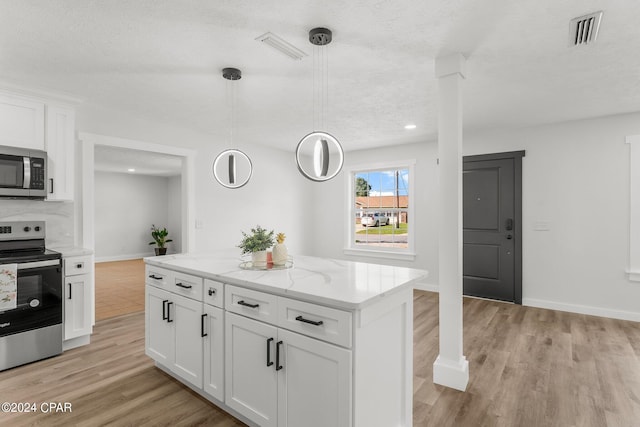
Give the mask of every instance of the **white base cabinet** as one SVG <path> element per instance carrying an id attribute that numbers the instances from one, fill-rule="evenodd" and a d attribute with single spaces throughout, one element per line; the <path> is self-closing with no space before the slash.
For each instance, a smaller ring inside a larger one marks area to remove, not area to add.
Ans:
<path id="1" fill-rule="evenodd" d="M 146 354 L 153 358 L 159 367 L 172 374 L 218 406 L 252 426 L 273 427 L 408 427 L 412 425 L 413 293 L 411 288 L 406 288 L 360 308 L 350 310 L 287 297 L 278 294 L 196 277 L 193 268 L 188 275 L 147 261 L 146 312 Z"/>
<path id="2" fill-rule="evenodd" d="M 64 269 L 64 340 L 68 340 L 91 334 L 93 324 L 92 315 L 94 282 L 93 273 L 93 256 L 86 256 L 68 257 L 63 259 Z"/>
<path id="3" fill-rule="evenodd" d="M 168 368 L 182 379 L 197 387 L 203 387 L 203 348 L 202 331 L 204 327 L 202 323 L 203 303 L 147 285 L 145 302 L 146 320 L 146 353 L 155 360 Z"/>

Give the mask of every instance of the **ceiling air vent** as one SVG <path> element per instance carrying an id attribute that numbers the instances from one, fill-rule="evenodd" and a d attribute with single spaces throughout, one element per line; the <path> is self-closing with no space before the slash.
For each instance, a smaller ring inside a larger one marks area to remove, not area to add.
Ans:
<path id="1" fill-rule="evenodd" d="M 570 27 L 569 42 L 572 47 L 573 46 L 585 45 L 595 41 L 597 37 L 603 12 L 599 11 L 594 13 L 576 18 L 570 21 Z"/>
<path id="2" fill-rule="evenodd" d="M 290 43 L 286 41 L 280 37 L 270 32 L 268 32 L 256 38 L 255 40 L 262 42 L 295 60 L 300 60 L 307 55 L 305 52 L 297 48 Z"/>

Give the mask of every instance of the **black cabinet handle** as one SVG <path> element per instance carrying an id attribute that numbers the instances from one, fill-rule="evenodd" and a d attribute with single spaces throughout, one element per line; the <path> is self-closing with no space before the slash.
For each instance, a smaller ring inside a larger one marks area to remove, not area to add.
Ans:
<path id="1" fill-rule="evenodd" d="M 311 324 L 317 326 L 323 325 L 323 321 L 315 321 L 303 318 L 301 315 L 295 318 L 295 320 L 306 323 Z"/>
<path id="2" fill-rule="evenodd" d="M 276 372 L 284 368 L 282 367 L 284 366 L 280 365 L 280 347 L 283 343 L 283 341 L 279 341 L 276 345 Z"/>
<path id="3" fill-rule="evenodd" d="M 216 290 L 213 288 L 209 288 L 208 293 L 209 296 L 215 295 L 216 294 Z"/>
<path id="4" fill-rule="evenodd" d="M 192 287 L 192 285 L 184 285 L 184 284 L 180 282 L 175 284 L 175 285 L 179 287 L 187 289 L 191 289 Z"/>
<path id="5" fill-rule="evenodd" d="M 68 299 L 72 299 L 72 284 L 70 283 L 68 283 L 69 287 L 69 294 Z"/>
<path id="6" fill-rule="evenodd" d="M 76 266 L 76 268 L 80 269 L 83 268 L 83 264 L 82 263 L 78 263 Z"/>
<path id="7" fill-rule="evenodd" d="M 267 350 L 267 361 L 266 366 L 269 367 L 273 365 L 273 361 L 271 361 L 271 354 L 270 350 L 271 346 L 271 342 L 275 339 L 274 338 L 270 338 L 266 340 Z"/>
<path id="8" fill-rule="evenodd" d="M 168 316 L 166 312 L 166 308 L 167 306 L 168 300 L 163 300 L 163 305 L 162 318 L 163 320 L 167 320 Z"/>
<path id="9" fill-rule="evenodd" d="M 208 334 L 204 332 L 204 327 L 205 319 L 207 315 L 206 313 L 201 315 L 201 337 L 205 337 L 209 335 Z"/>
<path id="10" fill-rule="evenodd" d="M 252 308 L 258 308 L 259 306 L 259 304 L 252 304 L 248 303 L 243 300 L 241 300 L 236 303 L 239 305 L 240 305 Z"/>
<path id="11" fill-rule="evenodd" d="M 169 323 L 173 322 L 173 319 L 170 318 L 171 310 L 171 305 L 173 305 L 173 302 L 168 302 L 167 305 L 167 322 Z"/>
<path id="12" fill-rule="evenodd" d="M 49 179 L 50 183 L 50 194 L 53 194 L 54 192 L 54 179 L 52 178 Z"/>
<path id="13" fill-rule="evenodd" d="M 162 279 L 162 277 L 160 276 L 156 276 L 152 274 L 153 275 L 149 275 L 148 277 L 156 280 Z"/>

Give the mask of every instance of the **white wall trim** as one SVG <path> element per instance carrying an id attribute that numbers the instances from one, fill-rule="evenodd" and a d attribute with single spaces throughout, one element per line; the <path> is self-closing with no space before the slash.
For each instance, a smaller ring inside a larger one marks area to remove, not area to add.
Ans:
<path id="1" fill-rule="evenodd" d="M 640 216 L 640 167 L 636 166 L 640 164 L 640 135 L 626 136 L 626 143 L 630 145 L 630 152 L 629 156 L 630 160 L 629 166 L 630 176 L 630 199 L 629 234 L 630 238 L 629 245 L 629 268 L 627 269 L 628 279 L 632 281 L 640 281 L 640 221 L 637 220 Z"/>
<path id="2" fill-rule="evenodd" d="M 523 306 L 527 306 L 575 313 L 624 320 L 640 322 L 640 312 L 633 312 L 611 309 L 589 306 L 556 302 L 551 301 L 527 298 L 523 298 Z"/>
<path id="3" fill-rule="evenodd" d="M 182 252 L 193 252 L 195 247 L 195 211 L 195 151 L 189 149 L 96 134 L 80 132 L 78 136 L 82 152 L 82 168 L 81 172 L 82 194 L 82 235 L 79 244 L 84 247 L 95 251 L 95 220 L 94 215 L 95 203 L 94 179 L 95 167 L 94 154 L 96 145 L 124 148 L 179 156 L 183 158 L 183 167 L 181 180 L 182 184 Z"/>

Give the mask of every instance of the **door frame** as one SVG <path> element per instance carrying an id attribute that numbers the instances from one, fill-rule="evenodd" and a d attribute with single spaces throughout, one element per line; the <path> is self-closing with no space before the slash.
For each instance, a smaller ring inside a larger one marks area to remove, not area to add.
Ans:
<path id="1" fill-rule="evenodd" d="M 522 233 L 522 159 L 525 155 L 525 150 L 519 151 L 503 152 L 497 153 L 463 156 L 463 163 L 468 163 L 480 161 L 501 160 L 513 160 L 514 164 L 514 211 L 515 220 L 514 229 L 516 238 L 514 244 L 514 303 L 522 306 L 522 242 L 523 238 Z"/>

